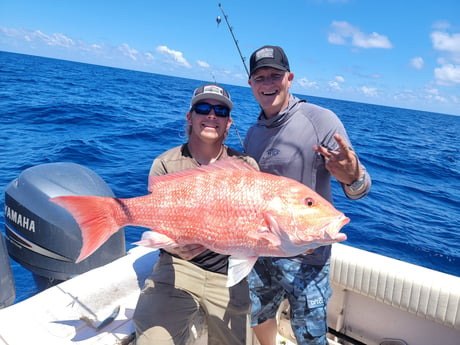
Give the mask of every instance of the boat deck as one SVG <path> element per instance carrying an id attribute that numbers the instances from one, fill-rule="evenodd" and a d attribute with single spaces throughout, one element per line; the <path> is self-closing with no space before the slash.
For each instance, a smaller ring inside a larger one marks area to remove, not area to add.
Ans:
<path id="1" fill-rule="evenodd" d="M 340 244 L 334 244 L 332 253 L 331 284 L 334 292 L 328 306 L 328 319 L 330 327 L 364 344 L 378 345 L 385 341 L 404 340 L 390 344 L 445 345 L 460 345 L 460 278 L 434 271 Z M 0 345 L 20 345 L 40 342 L 49 345 L 79 344 L 84 345 L 129 345 L 134 330 L 132 318 L 140 290 L 146 277 L 150 274 L 159 252 L 143 247 L 135 247 L 127 255 L 107 265 L 93 270 L 48 289 L 24 301 L 0 310 Z M 284 313 L 279 313 L 280 322 L 278 344 L 294 344 L 288 320 Z M 194 345 L 206 345 L 206 338 L 200 335 Z M 335 344 L 339 339 L 331 336 L 330 344 Z"/>

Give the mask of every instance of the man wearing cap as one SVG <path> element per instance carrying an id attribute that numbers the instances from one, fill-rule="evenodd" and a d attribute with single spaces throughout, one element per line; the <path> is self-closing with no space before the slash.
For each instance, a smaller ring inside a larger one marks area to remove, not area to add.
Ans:
<path id="1" fill-rule="evenodd" d="M 368 194 L 371 184 L 370 176 L 354 151 L 342 123 L 332 111 L 309 103 L 294 96 L 289 91 L 294 75 L 290 70 L 288 59 L 282 48 L 277 46 L 265 46 L 258 49 L 251 55 L 249 84 L 255 98 L 262 109 L 257 121 L 247 132 L 244 145 L 247 154 L 256 159 L 261 171 L 292 178 L 310 187 L 332 203 L 331 175 L 339 182 L 345 195 L 352 200 L 361 198 Z M 249 277 L 252 306 L 252 325 L 261 345 L 275 345 L 277 329 L 275 316 L 279 306 L 286 297 L 289 301 L 291 310 L 291 323 L 298 345 L 307 344 L 326 344 L 327 322 L 326 305 L 332 293 L 329 282 L 329 273 L 331 245 L 316 248 L 312 253 L 307 253 L 291 258 L 259 258 Z"/>
<path id="2" fill-rule="evenodd" d="M 189 344 L 197 337 L 203 328 L 207 328 L 209 345 L 221 345 L 250 344 L 251 339 L 248 335 L 251 331 L 249 321 L 250 301 L 247 279 L 230 288 L 226 288 L 228 261 L 228 256 L 213 252 L 199 245 L 186 245 L 180 247 L 161 249 L 158 261 L 151 276 L 147 279 L 140 295 L 133 318 L 136 330 L 136 345 L 166 345 Z M 150 170 L 150 175 L 157 176 L 209 164 L 220 159 L 235 157 L 242 159 L 252 166 L 259 169 L 255 160 L 224 145 L 232 120 L 230 115 L 233 105 L 229 93 L 222 87 L 216 84 L 208 84 L 198 87 L 194 92 L 190 109 L 186 114 L 188 142 L 165 152 L 155 159 Z"/>

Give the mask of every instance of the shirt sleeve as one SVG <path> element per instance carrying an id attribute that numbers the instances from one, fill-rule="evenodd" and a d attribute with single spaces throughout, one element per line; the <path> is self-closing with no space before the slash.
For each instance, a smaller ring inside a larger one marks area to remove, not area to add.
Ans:
<path id="1" fill-rule="evenodd" d="M 166 169 L 166 167 L 162 159 L 157 158 L 157 159 L 154 160 L 150 169 L 149 175 L 154 176 L 159 176 L 164 175 L 168 173 Z"/>

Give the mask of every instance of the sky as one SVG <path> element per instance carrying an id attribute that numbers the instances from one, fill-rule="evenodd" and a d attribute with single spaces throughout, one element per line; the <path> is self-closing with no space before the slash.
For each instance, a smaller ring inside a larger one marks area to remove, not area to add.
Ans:
<path id="1" fill-rule="evenodd" d="M 460 0 L 291 0 L 287 1 L 231 0 L 223 1 L 201 0 L 165 1 L 129 0 L 0 0 L 0 51 L 28 54 L 147 72 L 248 87 L 246 70 L 220 7 L 220 2 L 232 28 L 247 67 L 252 52 L 264 45 L 279 45 L 286 51 L 294 77 L 291 93 L 449 114 L 460 115 Z M 219 15 L 222 22 L 216 23 Z"/>

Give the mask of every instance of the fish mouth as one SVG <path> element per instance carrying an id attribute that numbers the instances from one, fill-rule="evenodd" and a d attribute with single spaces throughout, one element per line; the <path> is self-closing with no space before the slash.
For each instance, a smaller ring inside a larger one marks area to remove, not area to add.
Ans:
<path id="1" fill-rule="evenodd" d="M 343 214 L 342 214 L 334 218 L 333 218 L 318 230 L 320 232 L 323 234 L 321 238 L 317 238 L 311 241 L 307 240 L 307 242 L 297 230 L 294 234 L 294 241 L 298 243 L 312 242 L 317 243 L 321 243 L 322 245 L 331 244 L 337 242 L 341 242 L 346 240 L 347 238 L 346 234 L 340 232 L 341 228 L 348 223 L 349 223 L 350 219 Z M 304 231 L 308 233 L 307 229 Z"/>
<path id="2" fill-rule="evenodd" d="M 340 233 L 341 228 L 350 222 L 350 218 L 346 217 L 343 213 L 341 215 L 335 218 L 328 224 L 326 229 L 325 230 L 325 236 L 330 238 L 332 240 L 338 240 L 342 241 L 346 239 L 346 235 L 342 233 Z"/>
<path id="3" fill-rule="evenodd" d="M 340 227 L 342 227 L 350 222 L 350 218 L 345 216 L 345 215 L 342 214 L 342 215 L 338 217 L 337 222 Z"/>

